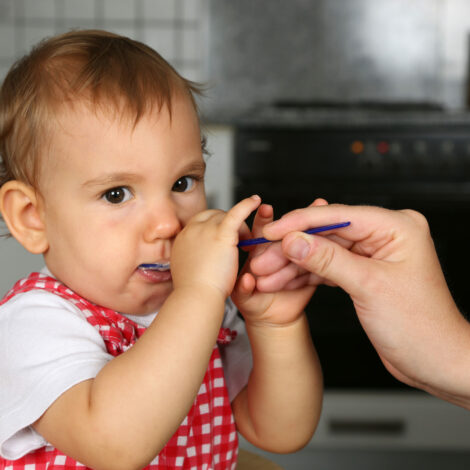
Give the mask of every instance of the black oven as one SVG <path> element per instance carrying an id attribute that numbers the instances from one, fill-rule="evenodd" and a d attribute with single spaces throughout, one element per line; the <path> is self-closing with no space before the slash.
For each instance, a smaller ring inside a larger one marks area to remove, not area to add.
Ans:
<path id="1" fill-rule="evenodd" d="M 423 213 L 428 219 L 442 265 L 452 292 L 462 311 L 470 314 L 470 291 L 467 285 L 467 270 L 470 265 L 470 248 L 468 244 L 467 218 L 470 214 L 470 124 L 465 117 L 450 117 L 438 112 L 422 113 L 412 118 L 407 113 L 383 114 L 368 113 L 365 118 L 352 113 L 342 116 L 336 112 L 334 119 L 328 120 L 328 112 L 308 122 L 249 119 L 240 122 L 237 128 L 235 143 L 236 200 L 254 193 L 260 194 L 264 201 L 273 205 L 277 217 L 290 210 L 308 205 L 317 197 L 325 197 L 330 203 L 371 204 L 395 209 L 412 208 Z M 394 379 L 385 369 L 360 326 L 349 298 L 341 289 L 321 286 L 317 291 L 307 308 L 311 333 L 322 363 L 326 389 L 394 389 L 407 387 Z"/>

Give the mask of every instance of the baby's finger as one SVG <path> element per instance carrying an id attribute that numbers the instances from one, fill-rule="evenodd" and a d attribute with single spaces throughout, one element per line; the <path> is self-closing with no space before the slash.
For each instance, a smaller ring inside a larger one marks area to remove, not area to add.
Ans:
<path id="1" fill-rule="evenodd" d="M 326 285 L 332 287 L 336 287 L 336 284 L 328 281 L 315 274 L 307 273 L 303 275 L 296 278 L 287 284 L 284 288 L 284 290 L 296 290 L 305 286 L 313 286 Z"/>
<path id="2" fill-rule="evenodd" d="M 254 277 L 249 273 L 244 273 L 238 278 L 231 296 L 234 301 L 239 305 L 249 299 L 255 289 L 256 285 L 256 281 Z"/>
<path id="3" fill-rule="evenodd" d="M 295 279 L 299 277 L 304 275 L 307 271 L 292 263 L 290 263 L 280 270 L 268 276 L 257 276 L 257 287 L 259 291 L 264 292 L 275 292 L 286 289 L 284 288 Z"/>
<path id="4" fill-rule="evenodd" d="M 262 237 L 262 232 L 264 225 L 265 225 L 273 221 L 273 209 L 271 205 L 265 204 L 261 204 L 256 213 L 254 219 L 252 229 L 252 233 L 253 237 L 257 238 L 258 237 Z"/>
<path id="5" fill-rule="evenodd" d="M 282 250 L 281 242 L 276 242 L 269 244 L 265 244 L 265 250 L 261 253 L 253 257 L 250 262 L 250 270 L 257 276 L 264 276 L 269 275 L 281 269 L 290 262 L 286 257 Z"/>
<path id="6" fill-rule="evenodd" d="M 243 227 L 245 219 L 260 205 L 261 199 L 258 195 L 254 195 L 245 199 L 244 199 L 231 208 L 226 214 L 220 225 L 221 232 L 221 236 L 231 238 L 235 232 L 237 235 L 237 242 L 239 230 Z"/>
<path id="7" fill-rule="evenodd" d="M 271 205 L 266 204 L 262 204 L 257 210 L 253 221 L 252 230 L 252 236 L 256 238 L 262 236 L 262 231 L 264 226 L 269 223 L 273 222 L 273 209 Z M 260 244 L 255 246 L 250 250 L 250 258 L 257 256 L 262 253 L 268 248 L 269 244 Z"/>

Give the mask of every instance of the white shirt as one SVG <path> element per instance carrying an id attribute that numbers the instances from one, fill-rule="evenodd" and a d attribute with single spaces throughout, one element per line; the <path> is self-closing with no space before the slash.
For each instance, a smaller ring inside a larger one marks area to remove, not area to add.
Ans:
<path id="1" fill-rule="evenodd" d="M 47 444 L 46 440 L 34 430 L 31 426 L 61 394 L 78 383 L 95 377 L 104 365 L 113 358 L 107 351 L 104 341 L 99 333 L 85 318 L 82 312 L 70 302 L 50 292 L 39 290 L 34 290 L 17 295 L 0 307 L 0 455 L 6 459 L 15 460 L 30 452 Z M 227 348 L 220 348 L 229 395 L 231 401 L 247 383 L 252 364 L 251 352 L 243 321 L 237 315 L 236 308 L 231 301 L 227 301 L 223 326 L 237 331 L 237 337 Z M 143 316 L 126 316 L 146 328 L 158 313 Z"/>

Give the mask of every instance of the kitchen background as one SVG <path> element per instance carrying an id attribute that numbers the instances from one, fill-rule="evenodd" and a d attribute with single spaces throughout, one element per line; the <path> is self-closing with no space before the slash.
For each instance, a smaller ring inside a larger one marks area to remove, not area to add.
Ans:
<path id="1" fill-rule="evenodd" d="M 380 186 L 394 191 L 390 181 L 407 179 L 419 194 L 430 198 L 429 185 L 459 208 L 455 220 L 469 213 L 468 182 L 458 166 L 459 179 L 445 166 L 434 171 L 423 159 L 429 147 L 443 146 L 439 158 L 463 164 L 468 170 L 470 160 L 470 121 L 467 115 L 467 93 L 470 45 L 470 2 L 464 0 L 53 0 L 0 0 L 0 80 L 13 62 L 41 38 L 73 28 L 105 28 L 145 42 L 159 51 L 187 78 L 208 83 L 207 97 L 201 104 L 204 126 L 212 155 L 208 161 L 207 189 L 210 205 L 227 209 L 240 192 L 241 182 L 263 186 L 263 165 L 259 174 L 248 174 L 258 158 L 268 158 L 266 153 L 277 136 L 283 136 L 282 145 L 292 149 L 291 169 L 298 155 L 312 159 L 319 169 L 326 159 L 339 174 L 336 153 L 321 147 L 321 153 L 309 155 L 296 141 L 310 139 L 310 135 L 337 132 L 331 142 L 342 139 L 363 145 L 361 171 L 380 180 Z M 371 379 L 361 387 L 352 381 L 327 383 L 323 416 L 317 434 L 307 448 L 292 456 L 268 456 L 290 469 L 331 468 L 394 469 L 399 465 L 404 469 L 468 468 L 470 461 L 470 413 L 421 393 L 374 380 L 375 373 L 370 372 Z M 0 295 L 20 276 L 42 266 L 42 258 L 27 254 L 10 238 L 0 240 Z M 338 321 L 327 338 L 344 362 L 344 377 L 351 367 L 345 360 L 360 363 L 342 341 L 343 332 Z M 277 192 L 297 192 L 298 186 L 285 186 L 274 173 L 276 163 L 269 168 Z M 387 178 L 384 168 L 376 166 L 378 153 L 396 158 Z M 417 131 L 412 136 L 399 134 L 396 126 L 398 119 Z M 414 151 L 421 166 L 403 166 L 404 158 L 412 157 Z M 340 187 L 351 179 L 354 171 L 343 170 Z M 287 170 L 284 153 L 276 164 Z M 454 145 L 464 145 L 462 153 L 455 154 Z M 325 374 L 328 378 L 329 360 L 324 362 Z M 371 136 L 378 134 L 382 148 Z M 387 124 L 377 131 L 376 122 Z M 443 138 L 430 142 L 435 133 Z M 428 182 L 416 175 L 428 174 Z M 403 152 L 410 141 L 410 151 Z M 395 141 L 388 140 L 392 131 Z M 379 200 L 387 205 L 387 197 Z"/>

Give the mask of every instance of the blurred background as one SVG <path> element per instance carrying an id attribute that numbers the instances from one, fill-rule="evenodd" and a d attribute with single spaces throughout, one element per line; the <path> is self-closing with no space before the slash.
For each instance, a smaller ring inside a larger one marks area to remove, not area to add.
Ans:
<path id="1" fill-rule="evenodd" d="M 207 84 L 207 95 L 201 103 L 202 122 L 209 149 L 207 190 L 210 206 L 226 209 L 242 197 L 256 192 L 275 207 L 276 215 L 310 203 L 318 195 L 332 202 L 377 204 L 389 208 L 415 208 L 427 215 L 451 290 L 465 315 L 470 309 L 465 269 L 470 262 L 466 231 L 461 230 L 470 208 L 470 124 L 469 107 L 470 2 L 463 0 L 0 0 L 0 80 L 14 61 L 44 37 L 75 28 L 103 28 L 143 41 L 161 53 L 183 76 Z M 332 288 L 321 288 L 307 308 L 311 330 L 324 370 L 326 390 L 323 415 L 316 436 L 303 451 L 287 456 L 267 455 L 288 469 L 396 469 L 464 469 L 470 464 L 470 413 L 399 384 L 386 372 L 359 326 L 347 296 Z M 13 239 L 0 239 L 0 295 L 19 277 L 42 267 L 42 258 L 27 254 Z"/>

